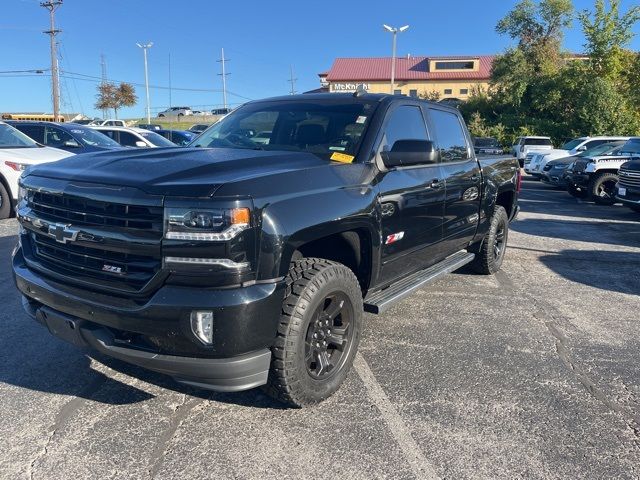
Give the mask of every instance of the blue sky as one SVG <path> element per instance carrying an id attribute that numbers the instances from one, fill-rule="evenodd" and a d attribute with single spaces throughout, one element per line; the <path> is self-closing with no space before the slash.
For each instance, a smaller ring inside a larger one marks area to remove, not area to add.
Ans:
<path id="1" fill-rule="evenodd" d="M 319 85 L 317 73 L 329 68 L 334 58 L 341 56 L 390 56 L 391 36 L 382 29 L 382 23 L 398 26 L 410 23 L 410 29 L 399 36 L 398 55 L 497 54 L 509 46 L 509 40 L 496 34 L 494 28 L 497 21 L 516 4 L 517 0 L 426 0 L 342 2 L 192 0 L 183 2 L 164 0 L 65 0 L 57 15 L 62 70 L 86 76 L 84 80 L 62 79 L 63 110 L 94 114 L 96 79 L 101 74 L 100 55 L 105 54 L 108 78 L 144 84 L 142 52 L 135 43 L 151 41 L 155 43 L 149 52 L 150 85 L 169 85 L 169 55 L 171 63 L 172 105 L 211 106 L 222 104 L 219 51 L 224 46 L 228 64 L 228 86 L 230 103 L 289 93 L 289 67 L 293 64 L 297 91 L 311 90 Z M 41 32 L 48 26 L 48 14 L 36 0 L 2 0 L 0 23 L 0 71 L 25 70 L 50 67 L 48 37 Z M 0 73 L 0 111 L 51 111 L 50 79 L 44 76 L 10 76 Z M 583 37 L 576 24 L 567 34 L 565 48 L 582 52 Z M 169 106 L 168 89 L 151 89 L 152 111 Z M 139 100 L 138 106 L 121 111 L 121 117 L 130 118 L 144 114 L 144 87 L 138 86 Z M 573 0 L 577 9 L 591 8 L 594 0 Z M 631 48 L 640 49 L 640 37 L 635 37 Z M 626 10 L 638 0 L 622 0 Z M 218 91 L 183 91 L 178 88 L 212 90 Z"/>

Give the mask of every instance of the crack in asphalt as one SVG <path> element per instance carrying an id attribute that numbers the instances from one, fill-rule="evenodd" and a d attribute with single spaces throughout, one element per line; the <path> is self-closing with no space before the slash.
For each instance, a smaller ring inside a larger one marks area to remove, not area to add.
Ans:
<path id="1" fill-rule="evenodd" d="M 539 313 L 534 313 L 533 317 L 544 325 L 555 341 L 556 352 L 565 367 L 572 372 L 578 381 L 590 395 L 599 401 L 611 410 L 622 415 L 627 426 L 635 435 L 634 446 L 640 450 L 640 416 L 634 413 L 633 408 L 625 406 L 608 397 L 604 391 L 598 387 L 595 381 L 579 366 L 574 358 L 568 345 L 568 339 L 558 325 L 558 319 L 550 312 L 555 309 L 552 305 L 537 298 L 524 291 L 518 291 L 519 294 L 529 299 Z M 500 271 L 496 274 L 496 278 L 503 288 L 517 291 L 516 286 L 506 273 Z"/>
<path id="2" fill-rule="evenodd" d="M 53 424 L 50 428 L 50 432 L 46 439 L 43 447 L 35 458 L 31 461 L 27 470 L 28 477 L 33 480 L 35 471 L 36 464 L 43 460 L 49 452 L 49 448 L 54 438 L 58 432 L 66 423 L 80 408 L 83 404 L 105 384 L 107 377 L 102 374 L 86 386 L 73 398 L 64 404 L 62 406 L 54 418 Z"/>
<path id="3" fill-rule="evenodd" d="M 176 432 L 194 408 L 200 404 L 204 403 L 205 399 L 199 398 L 193 398 L 187 402 L 187 394 L 183 394 L 183 398 L 181 403 L 175 406 L 167 427 L 160 436 L 149 458 L 149 466 L 148 471 L 150 480 L 155 478 L 163 464 L 164 458 L 169 451 L 168 447 Z"/>

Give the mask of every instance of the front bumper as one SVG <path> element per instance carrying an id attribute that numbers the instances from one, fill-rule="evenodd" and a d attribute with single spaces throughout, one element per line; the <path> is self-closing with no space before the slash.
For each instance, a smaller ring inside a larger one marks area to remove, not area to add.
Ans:
<path id="1" fill-rule="evenodd" d="M 580 187 L 585 188 L 588 184 L 590 179 L 590 175 L 585 173 L 570 173 L 565 176 L 566 182 L 568 184 L 576 187 Z"/>
<path id="2" fill-rule="evenodd" d="M 248 389 L 266 383 L 271 357 L 270 348 L 276 336 L 285 285 L 283 281 L 230 289 L 210 289 L 174 286 L 164 286 L 143 303 L 73 288 L 59 283 L 26 267 L 20 248 L 13 257 L 13 269 L 16 285 L 24 297 L 25 310 L 57 336 L 79 346 L 89 346 L 109 356 L 174 377 L 179 382 L 219 391 L 236 391 Z M 212 310 L 214 314 L 214 344 L 206 347 L 198 341 L 190 328 L 190 314 L 191 310 Z"/>
<path id="3" fill-rule="evenodd" d="M 623 195 L 620 194 L 620 186 L 618 185 L 616 189 L 616 194 L 615 199 L 626 206 L 631 206 L 640 208 L 640 189 L 631 187 L 625 186 L 625 194 Z"/>
<path id="4" fill-rule="evenodd" d="M 541 177 L 542 181 L 551 185 L 558 186 L 562 186 L 562 187 L 566 186 L 566 180 L 564 174 L 564 170 L 557 171 L 551 170 L 544 173 Z"/>

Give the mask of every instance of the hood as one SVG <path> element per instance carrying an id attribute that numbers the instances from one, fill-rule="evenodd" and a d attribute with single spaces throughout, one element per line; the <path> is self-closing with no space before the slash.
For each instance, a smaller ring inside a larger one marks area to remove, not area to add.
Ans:
<path id="1" fill-rule="evenodd" d="M 223 184 L 297 170 L 301 170 L 330 164 L 312 154 L 300 152 L 272 151 L 262 151 L 243 149 L 213 149 L 168 147 L 168 148 L 143 149 L 81 154 L 54 164 L 38 166 L 30 170 L 30 175 L 57 179 L 137 188 L 150 194 L 192 197 L 209 197 Z"/>
<path id="2" fill-rule="evenodd" d="M 580 157 L 572 156 L 565 156 L 560 158 L 559 158 L 548 162 L 547 165 L 558 165 L 562 164 L 563 165 L 567 165 L 571 163 Z"/>
<path id="3" fill-rule="evenodd" d="M 12 161 L 25 164 L 34 165 L 55 161 L 72 156 L 75 154 L 62 150 L 49 147 L 28 147 L 26 148 L 0 148 L 0 159 L 4 161 Z"/>

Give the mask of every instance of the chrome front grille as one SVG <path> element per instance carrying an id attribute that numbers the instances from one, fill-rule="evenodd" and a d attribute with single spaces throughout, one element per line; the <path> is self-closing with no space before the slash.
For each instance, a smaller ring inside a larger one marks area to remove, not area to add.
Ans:
<path id="1" fill-rule="evenodd" d="M 619 178 L 618 182 L 621 186 L 628 187 L 635 187 L 640 188 L 640 171 L 636 171 L 630 170 L 626 168 L 620 168 L 619 173 Z"/>

